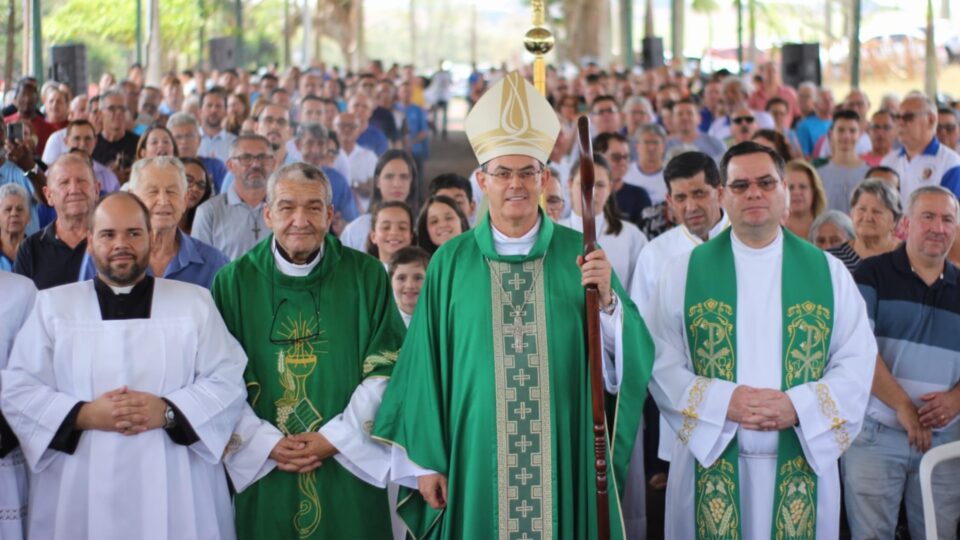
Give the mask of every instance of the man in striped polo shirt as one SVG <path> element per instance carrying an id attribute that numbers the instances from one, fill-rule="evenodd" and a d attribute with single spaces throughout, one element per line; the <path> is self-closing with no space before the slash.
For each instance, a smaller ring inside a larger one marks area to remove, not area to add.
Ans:
<path id="1" fill-rule="evenodd" d="M 924 186 L 912 191 L 905 221 L 908 232 L 908 240 L 894 251 L 862 261 L 854 276 L 864 298 L 877 340 L 879 351 L 871 395 L 862 432 L 843 458 L 846 508 L 853 538 L 893 538 L 901 500 L 905 495 L 908 525 L 912 538 L 924 538 L 924 523 L 919 481 L 919 460 L 928 449 L 960 439 L 960 384 L 960 335 L 955 331 L 960 321 L 960 270 L 946 259 L 957 231 L 958 203 L 952 191 L 940 186 Z M 932 484 L 937 505 L 938 529 L 953 537 L 960 514 L 960 490 L 955 483 L 960 474 L 960 461 L 942 463 Z"/>

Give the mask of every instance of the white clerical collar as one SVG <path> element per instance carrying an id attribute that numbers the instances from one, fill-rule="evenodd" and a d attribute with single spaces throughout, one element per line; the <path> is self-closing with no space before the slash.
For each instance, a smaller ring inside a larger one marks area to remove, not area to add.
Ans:
<path id="1" fill-rule="evenodd" d="M 115 295 L 128 294 L 131 292 L 135 285 L 123 286 L 108 285 Z"/>
<path id="2" fill-rule="evenodd" d="M 729 220 L 727 214 L 721 208 L 721 218 L 708 233 L 708 240 L 714 238 L 726 229 L 729 225 Z M 702 244 L 704 241 L 698 236 L 690 232 L 686 226 L 681 224 L 679 226 L 684 235 L 692 242 L 696 245 Z"/>
<path id="3" fill-rule="evenodd" d="M 541 224 L 542 217 L 538 217 L 537 222 L 532 229 L 522 236 L 518 238 L 513 238 L 506 235 L 500 231 L 491 223 L 491 228 L 493 232 L 493 237 L 494 247 L 497 254 L 502 256 L 521 255 L 527 255 L 536 243 Z"/>
<path id="4" fill-rule="evenodd" d="M 322 243 L 318 254 L 312 260 L 304 264 L 296 264 L 289 261 L 280 254 L 276 241 L 276 236 L 272 241 L 272 246 L 271 248 L 277 268 L 284 275 L 295 277 L 303 277 L 309 275 L 322 259 L 324 254 L 324 247 Z"/>
<path id="5" fill-rule="evenodd" d="M 398 307 L 398 310 L 405 325 L 408 329 L 412 320 L 412 314 L 408 314 Z"/>
<path id="6" fill-rule="evenodd" d="M 754 256 L 764 256 L 780 250 L 783 243 L 783 234 L 782 229 L 778 227 L 777 232 L 777 236 L 767 245 L 760 248 L 755 248 L 744 243 L 737 235 L 735 231 L 732 231 L 732 243 L 734 251 L 738 253 Z"/>
<path id="7" fill-rule="evenodd" d="M 575 213 L 576 212 L 571 212 L 569 219 L 569 227 L 575 230 L 582 232 L 583 230 L 583 221 L 582 216 Z M 605 231 L 605 222 L 603 213 L 595 214 L 595 231 Z"/>

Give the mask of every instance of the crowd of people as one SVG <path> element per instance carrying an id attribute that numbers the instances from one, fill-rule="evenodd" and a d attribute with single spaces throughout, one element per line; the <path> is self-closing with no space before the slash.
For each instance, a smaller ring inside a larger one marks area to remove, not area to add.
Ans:
<path id="1" fill-rule="evenodd" d="M 837 102 L 829 87 L 783 84 L 776 62 L 763 63 L 752 77 L 655 69 L 621 74 L 590 63 L 570 78 L 550 68 L 544 98 L 520 74 L 497 70 L 470 76 L 465 130 L 475 155 L 468 178 L 452 171 L 426 178 L 432 137 L 445 137 L 452 81 L 443 68 L 423 78 L 410 66 L 386 68 L 376 60 L 357 73 L 327 69 L 185 71 L 146 85 L 138 65 L 119 82 L 106 73 L 89 95 L 55 81 L 20 80 L 5 107 L 0 158 L 0 408 L 0 538 L 485 538 L 516 533 L 539 537 L 585 538 L 594 536 L 593 452 L 582 284 L 598 286 L 612 474 L 611 523 L 615 537 L 644 538 L 659 520 L 666 538 L 759 538 L 786 529 L 788 538 L 924 538 L 918 474 L 920 457 L 932 447 L 960 440 L 960 318 L 958 215 L 960 131 L 958 103 L 938 103 L 919 92 L 885 95 L 876 105 L 857 88 Z M 941 538 L 955 538 L 960 515 L 959 464 L 945 463 L 933 480 Z M 595 180 L 592 213 L 582 206 L 577 118 L 590 117 Z M 584 214 L 595 214 L 599 251 L 580 257 Z M 664 518 L 646 515 L 647 493 L 666 490 Z"/>

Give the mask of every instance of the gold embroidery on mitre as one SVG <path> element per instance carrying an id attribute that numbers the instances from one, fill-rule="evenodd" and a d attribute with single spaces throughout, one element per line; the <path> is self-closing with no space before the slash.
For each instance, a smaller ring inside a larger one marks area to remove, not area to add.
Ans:
<path id="1" fill-rule="evenodd" d="M 683 424 L 678 436 L 679 440 L 684 444 L 688 444 L 690 437 L 699 424 L 699 416 L 696 410 L 704 400 L 706 391 L 712 380 L 704 377 L 697 377 L 688 395 L 688 400 L 687 407 L 681 411 L 683 418 Z"/>
<path id="2" fill-rule="evenodd" d="M 788 388 L 821 378 L 828 354 L 831 313 L 829 309 L 808 301 L 788 308 L 787 313 L 790 322 L 787 327 L 788 337 L 788 344 L 785 355 L 785 383 Z"/>
<path id="3" fill-rule="evenodd" d="M 846 428 L 847 420 L 842 417 L 832 397 L 828 385 L 819 382 L 816 386 L 816 392 L 822 415 L 831 421 L 831 429 L 834 433 L 835 439 L 842 452 L 847 450 L 850 444 L 850 439 L 849 434 Z"/>
<path id="4" fill-rule="evenodd" d="M 514 71 L 492 87 L 478 102 L 468 116 L 466 123 L 466 129 L 469 141 L 480 163 L 484 163 L 499 156 L 515 154 L 531 156 L 545 164 L 555 144 L 560 126 L 555 113 L 544 98 L 537 93 L 530 84 Z"/>
<path id="5" fill-rule="evenodd" d="M 815 529 L 816 503 L 815 497 L 816 491 L 816 476 L 804 458 L 800 456 L 783 464 L 780 470 L 781 481 L 777 488 L 780 493 L 779 505 L 775 510 L 775 540 L 803 540 L 813 537 Z"/>
<path id="6" fill-rule="evenodd" d="M 739 512 L 737 498 L 737 490 L 734 466 L 722 458 L 709 468 L 697 466 L 702 472 L 697 480 L 696 491 L 702 493 L 695 516 L 698 538 L 705 540 L 739 540 Z"/>
<path id="7" fill-rule="evenodd" d="M 693 337 L 694 349 L 691 353 L 696 373 L 704 377 L 735 381 L 735 349 L 732 341 L 733 325 L 728 319 L 734 315 L 731 305 L 713 299 L 709 299 L 689 307 L 689 315 L 692 322 L 688 330 Z"/>

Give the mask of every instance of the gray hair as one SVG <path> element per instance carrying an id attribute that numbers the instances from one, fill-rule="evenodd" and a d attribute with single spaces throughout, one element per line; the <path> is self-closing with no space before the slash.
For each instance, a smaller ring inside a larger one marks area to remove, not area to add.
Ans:
<path id="1" fill-rule="evenodd" d="M 282 166 L 272 173 L 267 182 L 267 194 L 266 199 L 268 204 L 271 206 L 275 198 L 276 185 L 281 181 L 303 183 L 317 183 L 322 187 L 324 196 L 324 205 L 329 206 L 332 202 L 332 189 L 329 180 L 323 171 L 316 167 L 307 163 L 301 162 L 296 162 Z"/>
<path id="2" fill-rule="evenodd" d="M 11 183 L 0 185 L 0 200 L 9 196 L 13 196 L 20 197 L 24 202 L 28 204 L 31 202 L 32 198 L 28 191 L 22 185 Z"/>
<path id="3" fill-rule="evenodd" d="M 169 117 L 166 128 L 171 129 L 178 126 L 187 125 L 197 128 L 199 128 L 199 124 L 196 118 L 191 114 L 184 112 L 178 112 Z"/>
<path id="4" fill-rule="evenodd" d="M 634 134 L 635 139 L 639 140 L 640 136 L 646 134 L 652 134 L 658 136 L 662 141 L 666 141 L 667 134 L 664 128 L 658 124 L 654 123 L 650 123 L 639 126 Z"/>
<path id="5" fill-rule="evenodd" d="M 58 157 L 48 168 L 46 174 L 46 182 L 49 187 L 55 176 L 54 172 L 57 171 L 68 163 L 78 163 L 83 165 L 90 175 L 90 179 L 94 182 L 99 182 L 95 172 L 92 161 L 85 153 L 75 152 L 67 152 Z"/>
<path id="6" fill-rule="evenodd" d="M 799 84 L 797 90 L 805 88 L 812 88 L 814 91 L 814 98 L 818 95 L 820 90 L 818 86 L 814 82 L 810 81 L 804 81 Z"/>
<path id="7" fill-rule="evenodd" d="M 321 124 L 317 123 L 307 123 L 299 125 L 296 132 L 296 139 L 298 142 L 303 140 L 307 135 L 318 140 L 325 140 L 329 138 L 328 130 Z"/>
<path id="8" fill-rule="evenodd" d="M 122 98 L 124 103 L 123 103 L 126 108 L 126 98 L 124 94 L 120 90 L 113 88 L 99 94 L 100 102 L 103 103 L 107 98 L 114 97 L 118 97 Z"/>
<path id="9" fill-rule="evenodd" d="M 748 86 L 746 81 L 738 77 L 734 76 L 729 76 L 723 80 L 721 88 L 723 93 L 725 94 L 729 86 L 736 84 L 741 87 L 741 94 L 744 98 L 749 95 L 749 91 Z"/>
<path id="10" fill-rule="evenodd" d="M 920 101 L 923 106 L 924 111 L 929 114 L 931 114 L 936 117 L 938 113 L 938 108 L 936 103 L 927 95 L 919 91 L 910 91 L 905 97 L 903 101 L 910 99 L 915 99 Z"/>
<path id="11" fill-rule="evenodd" d="M 851 218 L 839 210 L 827 210 L 818 216 L 811 225 L 809 233 L 809 241 L 815 243 L 816 237 L 820 229 L 824 224 L 831 223 L 840 231 L 846 235 L 850 241 L 855 240 L 855 234 Z"/>
<path id="12" fill-rule="evenodd" d="M 955 194 L 948 189 L 938 185 L 921 186 L 911 193 L 908 200 L 907 213 L 911 214 L 916 203 L 919 198 L 924 195 L 939 195 L 949 198 L 952 202 L 955 209 L 955 215 L 960 215 L 960 205 Z"/>
<path id="13" fill-rule="evenodd" d="M 638 105 L 642 106 L 646 109 L 649 114 L 653 115 L 653 109 L 652 105 L 649 100 L 645 97 L 641 96 L 630 96 L 624 103 L 623 109 L 628 110 Z"/>
<path id="14" fill-rule="evenodd" d="M 855 207 L 863 194 L 869 194 L 875 197 L 883 203 L 886 208 L 892 212 L 895 223 L 902 215 L 902 207 L 899 195 L 890 185 L 881 180 L 871 179 L 867 179 L 860 183 L 854 190 L 851 196 L 850 203 L 851 208 Z"/>
<path id="15" fill-rule="evenodd" d="M 267 138 L 258 134 L 242 133 L 236 137 L 231 144 L 230 149 L 230 157 L 232 158 L 234 153 L 242 142 L 259 142 L 267 146 L 269 151 L 273 152 L 273 147 Z"/>
<path id="16" fill-rule="evenodd" d="M 186 176 L 185 169 L 181 161 L 176 156 L 155 156 L 157 157 L 143 158 L 138 160 L 133 164 L 129 180 L 126 185 L 128 191 L 135 192 L 139 186 L 143 176 L 143 170 L 149 166 L 154 166 L 160 168 L 173 167 L 176 171 L 181 189 L 185 193 L 188 187 Z"/>

